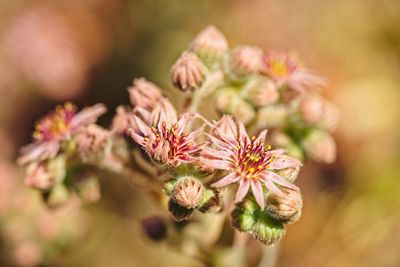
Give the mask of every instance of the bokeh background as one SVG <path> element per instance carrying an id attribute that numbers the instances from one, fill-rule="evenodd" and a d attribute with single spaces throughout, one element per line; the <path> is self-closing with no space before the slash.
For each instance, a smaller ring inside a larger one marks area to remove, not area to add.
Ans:
<path id="1" fill-rule="evenodd" d="M 174 102 L 180 101 L 169 83 L 169 67 L 199 30 L 210 24 L 217 26 L 226 34 L 231 46 L 243 44 L 257 45 L 267 49 L 296 49 L 307 65 L 330 80 L 330 86 L 322 93 L 340 108 L 342 114 L 341 123 L 335 133 L 338 149 L 338 159 L 333 165 L 307 164 L 298 181 L 305 198 L 304 215 L 298 223 L 288 227 L 288 234 L 278 247 L 276 266 L 288 267 L 385 266 L 400 266 L 400 68 L 400 2 L 395 0 L 263 0 L 182 1 L 176 0 L 106 0 L 56 1 L 0 0 L 0 226 L 2 254 L 0 258 L 14 257 L 21 266 L 27 266 L 38 257 L 34 241 L 8 248 L 11 241 L 19 243 L 25 236 L 48 235 L 51 228 L 54 233 L 63 223 L 79 241 L 69 247 L 59 242 L 46 254 L 55 255 L 48 266 L 202 266 L 193 259 L 169 250 L 165 244 L 146 241 L 140 231 L 140 219 L 158 212 L 149 198 L 125 181 L 102 180 L 103 197 L 100 202 L 82 208 L 83 215 L 66 210 L 50 216 L 34 192 L 24 188 L 21 173 L 13 164 L 18 154 L 18 147 L 29 142 L 35 121 L 55 105 L 70 99 L 81 106 L 102 102 L 109 106 L 109 114 L 101 119 L 100 124 L 109 125 L 115 106 L 129 102 L 126 89 L 134 78 L 143 76 L 161 86 Z M 41 223 L 39 229 L 32 230 L 32 213 L 41 213 Z"/>

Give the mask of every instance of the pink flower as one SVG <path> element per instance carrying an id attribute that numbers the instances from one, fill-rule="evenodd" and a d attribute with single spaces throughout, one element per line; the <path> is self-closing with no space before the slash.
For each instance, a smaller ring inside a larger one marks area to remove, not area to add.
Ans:
<path id="1" fill-rule="evenodd" d="M 282 150 L 270 150 L 270 146 L 264 146 L 267 131 L 265 130 L 257 137 L 249 138 L 243 124 L 239 122 L 235 122 L 230 116 L 224 116 L 220 121 L 216 122 L 209 136 L 210 142 L 210 146 L 203 148 L 202 159 L 202 163 L 210 168 L 225 170 L 230 173 L 213 184 L 214 187 L 223 187 L 233 183 L 239 183 L 239 187 L 236 196 L 235 202 L 241 202 L 248 193 L 250 188 L 257 202 L 261 208 L 265 207 L 263 188 L 263 183 L 266 189 L 272 193 L 279 195 L 283 194 L 279 187 L 290 188 L 297 188 L 295 186 L 282 177 L 278 175 L 275 171 L 295 166 L 302 165 L 297 159 L 286 156 L 280 156 L 285 152 Z"/>
<path id="2" fill-rule="evenodd" d="M 326 85 L 326 80 L 321 77 L 316 75 L 309 70 L 305 68 L 302 63 L 299 59 L 296 53 L 291 52 L 287 53 L 283 53 L 271 51 L 264 53 L 264 64 L 262 68 L 262 72 L 275 80 L 279 86 L 287 85 L 292 89 L 300 93 L 302 93 L 308 90 L 322 87 Z"/>
<path id="3" fill-rule="evenodd" d="M 202 127 L 192 132 L 185 131 L 186 125 L 193 117 L 190 113 L 186 113 L 179 118 L 179 120 L 175 109 L 167 99 L 163 99 L 155 108 L 151 115 L 151 123 L 145 123 L 139 116 L 135 115 L 133 116 L 139 129 L 129 128 L 128 132 L 133 139 L 140 145 L 141 145 L 150 156 L 159 162 L 163 164 L 178 166 L 182 163 L 193 163 L 197 160 L 196 155 L 201 151 L 201 145 L 194 143 L 194 140 L 202 134 L 204 127 Z"/>
<path id="4" fill-rule="evenodd" d="M 143 78 L 133 80 L 133 85 L 128 89 L 130 100 L 132 106 L 142 108 L 146 110 L 151 110 L 158 103 L 159 103 L 162 98 L 161 90 L 159 87 Z"/>
<path id="5" fill-rule="evenodd" d="M 91 107 L 88 107 L 79 112 L 76 112 L 77 108 L 70 103 L 67 103 L 63 106 L 59 106 L 52 112 L 38 122 L 36 129 L 33 135 L 35 142 L 22 148 L 22 156 L 17 160 L 21 164 L 25 164 L 30 162 L 43 160 L 55 157 L 59 151 L 61 142 L 70 139 L 72 135 L 79 131 L 83 127 L 95 122 L 99 116 L 106 112 L 106 107 L 102 104 L 97 104 Z"/>

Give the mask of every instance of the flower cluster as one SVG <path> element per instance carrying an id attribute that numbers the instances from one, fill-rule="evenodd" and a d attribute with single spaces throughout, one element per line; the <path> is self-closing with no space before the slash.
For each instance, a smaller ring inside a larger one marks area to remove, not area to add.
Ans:
<path id="1" fill-rule="evenodd" d="M 76 107 L 69 103 L 59 107 L 37 124 L 33 143 L 25 148 L 19 162 L 27 166 L 26 185 L 42 190 L 49 203 L 54 205 L 62 203 L 72 191 L 88 202 L 100 199 L 100 188 L 97 177 L 108 173 L 129 178 L 137 185 L 147 189 L 157 196 L 164 208 L 168 210 L 175 221 L 188 220 L 197 213 L 217 213 L 225 209 L 229 211 L 233 227 L 250 235 L 268 245 L 278 242 L 285 233 L 284 224 L 294 223 L 300 218 L 303 204 L 300 190 L 294 183 L 303 164 L 304 155 L 317 161 L 332 162 L 335 158 L 335 143 L 328 133 L 335 128 L 338 115 L 337 109 L 317 94 L 317 89 L 325 85 L 325 80 L 306 69 L 294 53 L 263 52 L 259 47 L 241 46 L 229 50 L 227 40 L 219 30 L 211 26 L 200 32 L 172 66 L 170 76 L 172 85 L 187 97 L 179 109 L 162 93 L 162 89 L 143 78 L 135 79 L 128 89 L 130 105 L 118 106 L 109 131 L 95 124 L 97 118 L 105 112 L 105 107 L 99 104 L 77 112 Z M 162 234 L 154 236 L 149 225 L 156 221 L 147 219 L 144 227 L 154 239 L 164 238 L 167 233 L 164 222 L 157 220 L 157 224 L 163 229 Z M 219 116 L 208 118 L 210 114 L 201 112 L 203 103 L 212 102 Z M 267 130 L 271 131 L 269 145 L 267 141 Z"/>

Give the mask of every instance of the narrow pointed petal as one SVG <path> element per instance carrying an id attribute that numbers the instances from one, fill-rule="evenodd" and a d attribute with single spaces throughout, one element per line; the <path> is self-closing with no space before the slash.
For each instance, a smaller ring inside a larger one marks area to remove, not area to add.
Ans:
<path id="1" fill-rule="evenodd" d="M 260 181 L 256 180 L 251 180 L 251 186 L 252 192 L 259 206 L 263 209 L 265 208 L 265 204 L 263 191 L 262 186 Z"/>
<path id="2" fill-rule="evenodd" d="M 238 203 L 242 201 L 247 194 L 250 188 L 250 181 L 249 183 L 248 179 L 241 179 L 240 182 L 238 190 L 236 195 L 235 202 L 236 203 Z"/>
<path id="3" fill-rule="evenodd" d="M 146 142 L 145 143 L 144 137 L 137 134 L 136 133 L 134 130 L 135 129 L 129 128 L 127 131 L 129 135 L 134 141 L 140 145 L 145 146 Z"/>
<path id="4" fill-rule="evenodd" d="M 71 129 L 74 129 L 80 126 L 85 125 L 96 122 L 97 118 L 106 112 L 107 110 L 106 106 L 103 104 L 96 104 L 96 105 L 89 107 L 86 108 L 81 111 L 74 116 L 71 122 Z"/>
<path id="5" fill-rule="evenodd" d="M 240 179 L 240 175 L 239 177 L 236 173 L 231 173 L 229 174 L 211 185 L 211 186 L 216 187 L 223 187 L 236 182 Z"/>
<path id="6" fill-rule="evenodd" d="M 263 130 L 259 135 L 255 141 L 255 143 L 257 143 L 264 144 L 265 142 L 268 130 Z"/>
<path id="7" fill-rule="evenodd" d="M 267 179 L 281 186 L 294 189 L 297 188 L 296 186 L 289 182 L 288 181 L 277 174 L 273 172 L 267 171 L 266 171 L 263 178 L 266 179 Z"/>
<path id="8" fill-rule="evenodd" d="M 288 168 L 293 167 L 300 166 L 302 165 L 300 161 L 299 160 L 289 156 L 277 156 L 268 166 L 268 168 L 274 170 L 279 170 Z"/>
<path id="9" fill-rule="evenodd" d="M 133 117 L 135 121 L 137 126 L 138 126 L 138 128 L 143 135 L 147 136 L 151 134 L 151 128 L 144 123 L 139 117 L 135 116 Z"/>

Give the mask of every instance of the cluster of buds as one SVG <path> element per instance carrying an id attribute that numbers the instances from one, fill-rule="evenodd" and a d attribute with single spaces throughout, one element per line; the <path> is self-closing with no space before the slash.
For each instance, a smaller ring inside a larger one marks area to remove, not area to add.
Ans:
<path id="1" fill-rule="evenodd" d="M 140 181 L 141 185 L 151 185 L 152 193 L 165 195 L 157 199 L 167 199 L 164 206 L 175 221 L 189 220 L 197 210 L 203 213 L 217 213 L 226 207 L 231 208 L 232 225 L 240 231 L 245 232 L 269 246 L 278 242 L 285 234 L 284 224 L 293 223 L 300 218 L 303 204 L 300 190 L 294 183 L 298 176 L 302 165 L 301 159 L 303 154 L 317 161 L 332 162 L 336 156 L 335 144 L 327 132 L 334 130 L 338 115 L 336 108 L 318 95 L 315 89 L 325 85 L 324 80 L 303 67 L 296 55 L 292 53 L 264 52 L 258 47 L 242 46 L 229 50 L 226 38 L 212 25 L 200 32 L 171 68 L 171 83 L 189 98 L 181 109 L 175 107 L 158 86 L 142 78 L 134 80 L 129 90 L 130 106 L 119 106 L 109 131 L 93 123 L 106 109 L 100 104 L 77 113 L 75 107 L 70 104 L 61 107 L 38 123 L 34 137 L 37 141 L 26 148 L 19 162 L 28 165 L 27 184 L 44 191 L 51 203 L 58 203 L 67 196 L 71 188 L 83 199 L 89 202 L 97 201 L 100 196 L 99 185 L 95 170 L 109 168 L 123 176 L 134 179 L 135 173 L 143 170 L 149 178 Z M 153 240 L 162 240 L 166 235 L 164 220 L 143 221 L 143 229 Z M 199 105 L 209 95 L 221 117 L 209 119 L 199 112 Z M 266 143 L 267 129 L 272 130 L 272 146 Z M 229 194 L 236 189 L 235 198 Z"/>

